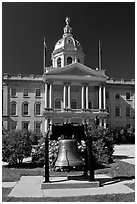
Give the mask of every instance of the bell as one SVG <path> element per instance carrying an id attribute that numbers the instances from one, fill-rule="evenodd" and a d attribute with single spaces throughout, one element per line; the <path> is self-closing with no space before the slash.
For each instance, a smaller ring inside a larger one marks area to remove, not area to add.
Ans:
<path id="1" fill-rule="evenodd" d="M 85 165 L 85 164 L 80 157 L 78 150 L 77 144 L 77 140 L 75 139 L 63 139 L 59 141 L 59 150 L 57 160 L 55 163 L 55 166 L 63 167 L 64 166 L 72 166 L 72 167 L 76 166 L 80 166 Z"/>

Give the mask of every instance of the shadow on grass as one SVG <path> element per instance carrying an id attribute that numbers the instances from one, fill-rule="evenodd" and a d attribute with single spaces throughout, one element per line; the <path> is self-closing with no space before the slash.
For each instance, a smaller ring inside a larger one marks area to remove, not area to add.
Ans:
<path id="1" fill-rule="evenodd" d="M 6 165 L 5 168 L 11 168 L 24 169 L 33 169 L 39 167 L 43 167 L 43 165 L 39 164 L 39 165 L 35 163 L 30 162 L 28 163 L 14 164 L 10 165 Z"/>
<path id="2" fill-rule="evenodd" d="M 120 159 L 118 160 L 125 159 L 134 159 L 134 157 L 130 157 L 123 155 L 115 155 L 114 154 L 113 159 Z"/>
<path id="3" fill-rule="evenodd" d="M 131 180 L 135 179 L 135 176 L 116 176 L 118 177 L 106 178 L 99 178 L 98 181 L 99 181 L 101 186 L 111 185 L 117 183 L 124 181 Z"/>
<path id="4" fill-rule="evenodd" d="M 44 168 L 43 165 L 44 164 L 38 164 L 33 162 L 29 162 L 27 163 L 16 164 L 8 165 L 4 165 L 5 168 L 9 168 L 24 169 L 33 169 L 38 167 L 40 168 Z M 102 164 L 104 165 L 100 164 L 95 164 L 94 169 L 95 170 L 101 169 L 110 168 L 107 164 Z M 78 172 L 84 171 L 84 167 L 77 167 L 73 169 L 73 167 L 69 167 L 70 171 L 73 172 L 77 171 Z M 69 168 L 64 168 L 63 172 L 67 172 L 67 173 L 69 172 L 68 169 Z M 51 167 L 52 171 L 54 169 L 55 173 L 56 172 L 54 168 L 52 168 Z M 60 172 L 61 174 L 61 171 Z"/>

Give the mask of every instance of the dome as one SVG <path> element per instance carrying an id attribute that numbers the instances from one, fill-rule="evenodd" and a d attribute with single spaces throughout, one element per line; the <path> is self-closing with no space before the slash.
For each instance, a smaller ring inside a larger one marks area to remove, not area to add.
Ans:
<path id="1" fill-rule="evenodd" d="M 58 41 L 55 45 L 54 51 L 62 48 L 64 49 L 73 50 L 77 50 L 82 51 L 82 49 L 81 44 L 77 40 L 72 37 L 74 36 L 69 35 L 71 36 L 62 36 L 64 37 L 59 40 Z"/>
<path id="2" fill-rule="evenodd" d="M 79 42 L 78 40 L 77 42 L 76 38 L 75 40 L 72 34 L 72 28 L 69 26 L 70 18 L 66 17 L 65 22 L 66 20 L 66 26 L 64 28 L 64 32 L 63 36 L 60 40 L 59 39 L 55 45 L 54 50 L 55 51 L 62 48 L 63 49 L 74 50 L 78 50 L 82 52 L 82 48 Z"/>

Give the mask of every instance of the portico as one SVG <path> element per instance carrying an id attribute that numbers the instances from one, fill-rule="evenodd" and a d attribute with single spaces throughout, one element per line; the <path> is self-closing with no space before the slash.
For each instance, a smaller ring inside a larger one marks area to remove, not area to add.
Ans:
<path id="1" fill-rule="evenodd" d="M 106 110 L 105 91 L 105 83 L 106 77 L 104 76 L 104 72 L 97 73 L 93 70 L 85 66 L 78 63 L 74 63 L 62 69 L 54 70 L 56 69 L 50 69 L 49 72 L 42 76 L 45 83 L 45 109 L 44 113 L 46 122 L 45 131 L 47 131 L 48 123 L 69 123 L 73 122 L 74 123 L 83 124 L 92 123 L 96 116 L 98 116 L 100 121 L 100 125 L 106 127 L 106 120 L 107 114 Z M 60 107 L 56 108 L 55 102 L 57 97 L 60 101 Z M 71 75 L 72 69 L 77 71 L 77 75 Z M 90 102 L 92 98 L 93 107 L 92 108 Z M 72 101 L 75 99 L 75 107 Z M 66 72 L 64 73 L 65 68 Z M 90 70 L 90 75 L 89 73 Z M 94 76 L 93 73 L 94 72 Z"/>

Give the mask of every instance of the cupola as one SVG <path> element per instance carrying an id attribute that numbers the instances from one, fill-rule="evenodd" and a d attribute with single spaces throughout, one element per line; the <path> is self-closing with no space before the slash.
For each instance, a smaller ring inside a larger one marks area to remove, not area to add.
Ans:
<path id="1" fill-rule="evenodd" d="M 64 32 L 62 38 L 56 42 L 52 55 L 52 64 L 53 68 L 63 67 L 70 64 L 76 62 L 80 62 L 78 63 L 84 64 L 84 54 L 82 50 L 81 44 L 75 39 L 74 38 L 72 33 L 72 29 L 69 24 L 70 24 L 70 18 L 68 17 L 67 16 L 65 20 L 66 24 L 66 25 L 63 30 L 64 30 Z"/>

